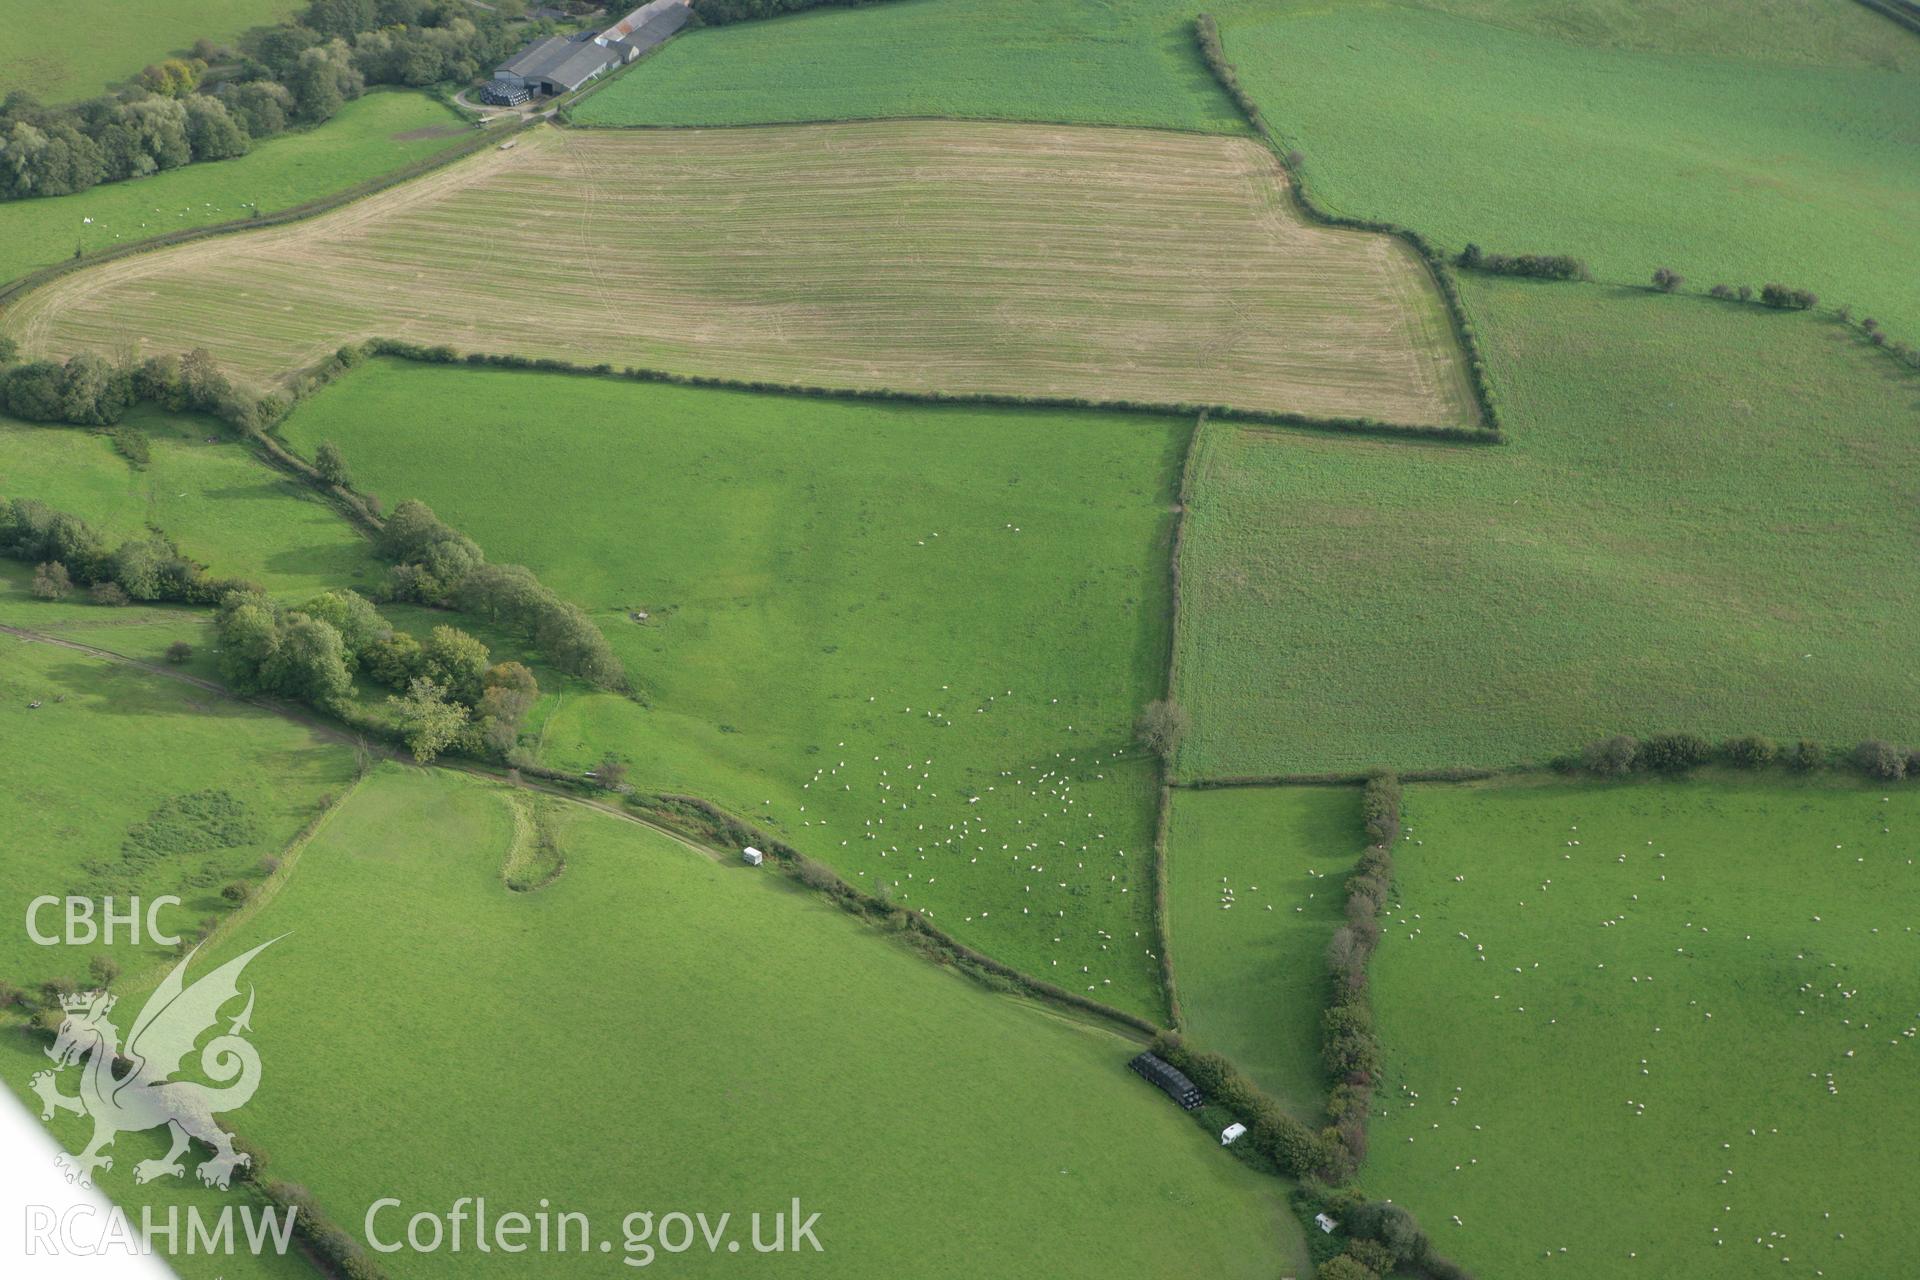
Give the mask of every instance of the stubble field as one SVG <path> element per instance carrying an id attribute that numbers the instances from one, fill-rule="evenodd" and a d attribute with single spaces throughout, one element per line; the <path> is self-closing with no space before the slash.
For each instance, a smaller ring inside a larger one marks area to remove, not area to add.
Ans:
<path id="1" fill-rule="evenodd" d="M 1294 210 L 1275 157 L 1248 139 L 937 121 L 712 131 L 540 133 L 307 223 L 180 246 L 72 274 L 27 295 L 9 309 L 4 327 L 34 354 L 208 347 L 234 373 L 263 387 L 349 342 L 376 335 L 492 352 L 659 368 L 681 373 L 852 388 L 1191 403 L 1420 423 L 1473 421 L 1475 412 L 1436 288 L 1412 251 L 1391 238 L 1308 226 Z"/>

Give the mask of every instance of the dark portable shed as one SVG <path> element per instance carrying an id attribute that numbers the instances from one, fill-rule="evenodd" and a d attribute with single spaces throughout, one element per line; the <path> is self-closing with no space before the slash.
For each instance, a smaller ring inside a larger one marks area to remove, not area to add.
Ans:
<path id="1" fill-rule="evenodd" d="M 1162 1059 L 1150 1052 L 1143 1052 L 1130 1061 L 1129 1068 L 1160 1089 L 1187 1111 L 1191 1111 L 1200 1107 L 1204 1101 L 1201 1091 L 1184 1074 Z"/>

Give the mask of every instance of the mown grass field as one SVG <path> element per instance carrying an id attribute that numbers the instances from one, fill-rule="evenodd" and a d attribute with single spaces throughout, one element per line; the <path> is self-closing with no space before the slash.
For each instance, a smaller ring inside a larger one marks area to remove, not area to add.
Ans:
<path id="1" fill-rule="evenodd" d="M 327 589 L 348 586 L 370 592 L 384 574 L 367 541 L 306 486 L 264 466 L 219 423 L 195 416 L 171 415 L 142 404 L 122 420 L 147 434 L 152 457 L 148 469 L 137 469 L 117 452 L 109 436 L 88 429 L 23 423 L 0 417 L 0 496 L 34 499 L 81 517 L 114 543 L 160 529 L 175 540 L 183 553 L 207 565 L 212 575 L 256 581 L 275 595 L 298 602 Z"/>
<path id="2" fill-rule="evenodd" d="M 783 1269 L 806 1275 L 899 1276 L 904 1258 L 915 1275 L 1165 1276 L 1200 1269 L 1254 1280 L 1302 1270 L 1300 1236 L 1277 1183 L 1218 1155 L 1211 1138 L 1124 1068 L 1131 1043 L 970 985 L 767 873 L 716 863 L 632 825 L 584 811 L 563 824 L 567 872 L 536 894 L 511 894 L 500 881 L 514 828 L 505 792 L 465 778 L 382 766 L 307 846 L 291 882 L 222 953 L 287 934 L 253 965 L 265 1086 L 244 1114 L 246 1131 L 271 1154 L 278 1175 L 305 1183 L 356 1236 L 374 1198 L 399 1197 L 404 1213 L 442 1212 L 460 1195 L 484 1195 L 493 1214 L 540 1204 L 587 1213 L 620 1254 L 620 1218 L 631 1210 L 733 1212 L 735 1238 L 747 1238 L 747 1215 L 802 1200 L 825 1251 L 783 1255 Z M 569 1254 L 483 1255 L 398 1253 L 380 1260 L 394 1276 L 566 1274 L 613 1264 Z M 734 1274 L 739 1259 L 696 1252 L 654 1260 L 680 1274 Z"/>
<path id="3" fill-rule="evenodd" d="M 77 195 L 0 202 L 0 283 L 73 257 L 76 250 L 95 251 L 173 231 L 286 209 L 399 169 L 445 149 L 456 136 L 405 137 L 423 131 L 455 130 L 462 122 L 446 106 L 420 93 L 376 92 L 348 103 L 326 125 L 261 142 L 249 155 L 226 161 L 191 165 L 134 181 L 102 185 Z"/>
<path id="4" fill-rule="evenodd" d="M 1415 1211 L 1446 1253 L 1485 1276 L 1607 1276 L 1897 1275 L 1913 1252 L 1915 1233 L 1901 1206 L 1920 1119 L 1910 1099 L 1919 1020 L 1920 793 L 1779 777 L 1605 786 L 1552 783 L 1410 790 L 1405 814 L 1412 834 L 1397 850 L 1399 899 L 1372 967 L 1374 1000 L 1389 1069 L 1363 1182 Z"/>
<path id="5" fill-rule="evenodd" d="M 303 7 L 291 0 L 167 0 L 161 3 L 141 3 L 136 0 L 92 0 L 79 8 L 65 0 L 8 0 L 5 23 L 0 25 L 0 96 L 21 89 L 49 103 L 89 97 L 137 74 L 144 66 L 186 49 L 202 37 L 221 42 L 232 40 L 249 27 L 279 21 Z"/>
<path id="6" fill-rule="evenodd" d="M 574 117 L 588 126 L 723 124 L 929 115 L 1155 126 L 1238 133 L 1245 125 L 1199 59 L 1185 27 L 1197 10 L 1160 0 L 1059 0 L 1040 6 L 1016 0 L 972 0 L 961 6 L 938 0 L 913 0 L 851 10 L 830 8 L 775 20 L 686 32 L 581 104 Z"/>
<path id="7" fill-rule="evenodd" d="M 1195 403 L 1427 423 L 1475 420 L 1456 346 L 1425 266 L 1392 238 L 1311 227 L 1294 212 L 1272 153 L 1246 140 L 1157 133 L 942 122 L 887 122 L 764 130 L 641 132 L 547 130 L 309 222 L 185 245 L 72 273 L 16 301 L 5 324 L 30 352 L 208 347 L 231 371 L 263 385 L 313 363 L 343 343 L 377 335 L 504 353 L 833 387 Z"/>
<path id="8" fill-rule="evenodd" d="M 1920 167 L 1910 162 L 1920 135 L 1920 39 L 1849 0 L 1756 6 L 1731 0 L 1645 9 L 1610 3 L 1567 6 L 1459 0 L 1432 5 L 1349 5 L 1249 12 L 1224 22 L 1226 50 L 1276 129 L 1307 156 L 1306 173 L 1317 197 L 1337 211 L 1412 225 L 1454 250 L 1470 240 L 1495 249 L 1570 253 L 1586 258 L 1603 278 L 1642 283 L 1660 266 L 1678 269 L 1694 287 L 1782 280 L 1877 316 L 1895 332 L 1920 341 L 1920 292 L 1888 264 L 1920 253 Z"/>
<path id="9" fill-rule="evenodd" d="M 1504 402 L 1510 443 L 1497 449 L 1381 443 L 1210 426 L 1203 438 L 1184 550 L 1181 694 L 1194 720 L 1179 766 L 1189 776 L 1506 764 L 1547 758 L 1610 732 L 1806 735 L 1848 746 L 1862 737 L 1914 735 L 1920 583 L 1911 574 L 1915 467 L 1920 465 L 1920 381 L 1831 322 L 1706 301 L 1609 288 L 1472 281 L 1465 292 Z"/>
<path id="10" fill-rule="evenodd" d="M 535 712 L 544 760 L 589 769 L 609 750 L 631 763 L 635 785 L 700 794 L 742 813 L 997 957 L 1101 999 L 1162 1017 L 1151 939 L 1150 856 L 1155 770 L 1128 747 L 1134 716 L 1164 689 L 1170 505 L 1189 424 L 1172 418 L 852 403 L 374 361 L 301 406 L 283 432 L 302 453 L 333 438 L 363 485 L 389 498 L 421 497 L 500 562 L 523 563 L 596 617 L 649 703 L 566 690 Z"/>
<path id="11" fill-rule="evenodd" d="M 1348 787 L 1279 787 L 1175 792 L 1167 843 L 1171 950 L 1187 1034 L 1198 1046 L 1225 1054 L 1304 1122 L 1317 1126 L 1324 1121 L 1325 1074 L 1320 1062 L 1321 1018 L 1327 999 L 1326 947 L 1334 930 L 1344 923 L 1344 882 L 1362 846 L 1357 789 Z"/>
<path id="12" fill-rule="evenodd" d="M 61 648 L 0 635 L 0 739 L 8 743 L 9 783 L 0 790 L 0 829 L 7 833 L 0 855 L 0 893 L 14 925 L 0 937 L 0 979 L 22 987 L 58 976 L 84 981 L 91 956 L 109 952 L 128 975 L 161 961 L 161 949 L 143 945 L 41 947 L 28 938 L 24 923 L 27 904 L 40 895 L 104 897 L 179 895 L 183 905 L 161 912 L 162 927 L 184 930 L 206 915 L 225 915 L 218 889 L 238 877 L 257 881 L 261 857 L 279 852 L 314 814 L 323 794 L 340 792 L 352 778 L 353 753 L 296 725 L 179 683 Z M 39 920 L 43 932 L 61 932 L 60 911 L 49 908 Z M 210 792 L 223 792 L 237 807 L 194 800 Z"/>
<path id="13" fill-rule="evenodd" d="M 1920 300 L 1880 266 L 1889 247 L 1910 257 L 1917 246 L 1909 210 L 1920 196 L 1909 154 L 1920 135 L 1920 41 L 1851 0 L 1627 4 L 1619 0 L 1438 0 L 1401 4 L 1223 0 L 1204 6 L 1218 16 L 1227 52 L 1275 128 L 1304 154 L 1317 197 L 1339 211 L 1412 225 L 1446 245 L 1579 254 L 1606 277 L 1639 282 L 1664 264 L 1705 285 L 1784 279 L 1872 312 L 1913 340 L 1920 331 Z M 585 102 L 578 117 L 591 125 L 681 125 L 927 114 L 1137 124 L 1238 132 L 1242 123 L 1192 53 L 1193 6 L 1165 0 L 1073 1 L 1036 8 L 1009 0 L 954 6 L 924 0 L 689 32 Z"/>

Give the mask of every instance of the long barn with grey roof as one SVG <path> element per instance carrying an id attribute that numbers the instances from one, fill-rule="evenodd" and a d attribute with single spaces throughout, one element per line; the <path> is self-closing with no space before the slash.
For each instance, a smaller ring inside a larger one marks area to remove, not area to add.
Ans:
<path id="1" fill-rule="evenodd" d="M 483 97 L 495 103 L 516 105 L 537 94 L 556 96 L 574 91 L 605 72 L 631 61 L 665 41 L 687 23 L 692 13 L 685 0 L 653 0 L 599 33 L 574 36 L 550 36 L 532 44 L 494 71 L 492 80 L 483 90 Z"/>

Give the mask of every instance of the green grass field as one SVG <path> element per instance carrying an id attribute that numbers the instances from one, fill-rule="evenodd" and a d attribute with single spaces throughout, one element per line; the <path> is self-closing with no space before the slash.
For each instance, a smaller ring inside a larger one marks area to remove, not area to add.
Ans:
<path id="1" fill-rule="evenodd" d="M 404 167 L 447 148 L 461 122 L 446 106 L 420 93 L 377 92 L 351 102 L 323 126 L 270 139 L 245 156 L 229 161 L 191 165 L 134 181 L 103 185 L 73 196 L 0 202 L 0 283 L 72 257 L 77 248 L 93 251 L 169 232 L 289 208 Z M 401 136 L 432 130 L 439 136 L 413 138 Z"/>
<path id="2" fill-rule="evenodd" d="M 9 743 L 9 784 L 0 790 L 0 829 L 7 833 L 7 856 L 0 859 L 0 892 L 17 918 L 0 939 L 0 979 L 22 986 L 60 976 L 84 981 L 90 956 L 109 951 L 128 975 L 159 961 L 160 949 L 147 946 L 42 947 L 30 941 L 23 924 L 26 904 L 42 895 L 114 896 L 177 894 L 183 905 L 162 911 L 162 927 L 182 930 L 208 914 L 226 914 L 217 891 L 235 878 L 257 878 L 261 857 L 278 853 L 314 813 L 323 794 L 340 792 L 352 778 L 353 754 L 295 725 L 185 685 L 60 648 L 0 635 L 0 739 Z M 60 932 L 59 910 L 49 908 L 39 920 L 43 932 Z M 238 807 L 193 801 L 209 792 L 224 792 Z"/>
<path id="3" fill-rule="evenodd" d="M 1920 253 L 1920 167 L 1910 163 L 1920 132 L 1920 39 L 1848 0 L 1755 7 L 1727 0 L 1634 13 L 1618 3 L 1555 6 L 1468 1 L 1419 7 L 1369 4 L 1249 13 L 1224 23 L 1226 50 L 1276 129 L 1305 155 L 1315 196 L 1338 211 L 1411 225 L 1455 250 L 1470 240 L 1492 249 L 1571 253 L 1586 258 L 1603 278 L 1642 284 L 1661 265 L 1680 271 L 1693 287 L 1782 280 L 1877 316 L 1894 332 L 1920 341 L 1920 296 L 1885 265 Z"/>
<path id="4" fill-rule="evenodd" d="M 1197 56 L 1185 25 L 1194 15 L 1164 0 L 1057 0 L 1042 7 L 1016 0 L 911 0 L 859 9 L 826 9 L 781 19 L 687 32 L 582 103 L 574 118 L 587 125 L 721 124 L 927 115 L 1156 126 L 1236 133 L 1245 125 Z"/>
<path id="5" fill-rule="evenodd" d="M 169 1179 L 134 1187 L 131 1177 L 103 1174 L 111 1190 L 110 1198 L 132 1215 L 129 1221 L 138 1224 L 141 1206 L 151 1206 L 157 1222 L 164 1226 L 169 1209 L 177 1209 L 183 1233 L 193 1211 L 211 1225 L 228 1206 L 234 1207 L 236 1220 L 243 1211 L 258 1214 L 266 1207 L 263 1199 L 244 1187 L 223 1191 L 203 1186 L 195 1179 L 179 1182 Z M 293 1249 L 286 1256 L 268 1252 L 257 1256 L 242 1249 L 231 1254 L 177 1253 L 166 1259 L 171 1271 L 185 1280 L 311 1280 L 315 1273 L 311 1263 Z M 43 1042 L 30 1037 L 24 1027 L 0 1015 L 0 1087 L 8 1090 L 37 1118 L 42 1104 L 28 1086 L 32 1076 L 51 1065 L 43 1052 Z M 124 1134 L 114 1143 L 116 1169 L 131 1169 L 139 1160 L 162 1157 L 169 1147 L 164 1129 Z M 45 1126 L 70 1151 L 82 1150 L 91 1133 L 90 1122 L 61 1112 Z M 71 1072 L 60 1088 L 70 1095 L 75 1088 Z M 21 1161 L 22 1155 L 9 1149 L 8 1160 Z M 121 1018 L 123 1030 L 131 1013 Z"/>
<path id="6" fill-rule="evenodd" d="M 123 420 L 147 433 L 153 458 L 147 470 L 136 469 L 116 451 L 109 437 L 88 429 L 27 424 L 0 417 L 0 493 L 10 498 L 31 498 L 80 516 L 112 542 L 139 537 L 154 527 L 173 537 L 185 554 L 207 565 L 212 575 L 247 578 L 296 603 L 326 589 L 348 585 L 370 591 L 385 573 L 364 539 L 306 486 L 264 466 L 219 423 L 191 416 L 172 416 L 143 404 Z"/>
<path id="7" fill-rule="evenodd" d="M 1456 249 L 1470 239 L 1493 249 L 1576 253 L 1608 278 L 1640 282 L 1664 264 L 1705 285 L 1782 279 L 1876 313 L 1896 331 L 1920 341 L 1920 301 L 1880 266 L 1888 249 L 1913 256 L 1920 178 L 1907 158 L 1920 135 L 1920 40 L 1849 0 L 1628 4 L 1618 0 L 1443 0 L 1407 4 L 1214 2 L 1228 54 L 1276 129 L 1305 155 L 1317 198 L 1344 213 L 1398 220 Z M 1009 0 L 959 5 L 925 1 L 831 10 L 687 34 L 583 103 L 578 119 L 600 125 L 717 124 L 935 114 L 1238 131 L 1241 122 L 1192 52 L 1192 6 L 1167 0 L 1078 0 L 1036 8 Z"/>
<path id="8" fill-rule="evenodd" d="M 125 0 L 93 0 L 79 8 L 63 0 L 8 0 L 5 24 L 0 24 L 0 96 L 21 89 L 48 103 L 89 97 L 137 74 L 145 66 L 187 49 L 202 37 L 219 42 L 230 41 L 248 28 L 287 18 L 303 7 L 293 0 L 169 0 L 156 4 Z"/>
<path id="9" fill-rule="evenodd" d="M 631 762 L 636 785 L 693 792 L 740 811 L 1002 959 L 1120 1005 L 1159 1015 L 1147 883 L 1154 802 L 1153 768 L 1128 750 L 1131 722 L 1164 681 L 1170 491 L 1189 426 L 1164 418 L 863 404 L 375 361 L 299 408 L 284 433 L 300 451 L 335 439 L 361 482 L 390 501 L 417 495 L 501 562 L 523 563 L 597 619 L 652 705 L 602 694 L 566 693 L 540 710 L 543 758 L 559 766 L 590 767 L 609 749 Z"/>
<path id="10" fill-rule="evenodd" d="M 1225 1054 L 1298 1117 L 1316 1126 L 1324 1121 L 1325 1075 L 1320 1062 L 1321 1018 L 1327 996 L 1325 950 L 1332 933 L 1344 920 L 1344 882 L 1363 843 L 1355 788 L 1284 787 L 1175 792 L 1167 844 L 1171 949 L 1187 1035 L 1200 1047 Z"/>
<path id="11" fill-rule="evenodd" d="M 1496 449 L 1381 443 L 1208 427 L 1184 549 L 1181 693 L 1195 722 L 1180 762 L 1187 776 L 1321 772 L 1385 763 L 1404 769 L 1541 760 L 1612 731 L 1803 734 L 1839 743 L 1916 733 L 1918 582 L 1912 577 L 1913 469 L 1920 464 L 1920 380 L 1827 321 L 1598 286 L 1543 286 L 1473 280 L 1466 295 L 1504 402 L 1511 443 Z"/>
<path id="12" fill-rule="evenodd" d="M 732 1213 L 741 1239 L 750 1214 L 802 1199 L 825 1251 L 785 1255 L 786 1271 L 839 1277 L 1040 1274 L 1058 1277 L 1189 1274 L 1191 1269 L 1258 1280 L 1302 1269 L 1300 1233 L 1275 1182 L 1224 1158 L 1186 1116 L 1124 1069 L 1133 1044 L 966 983 L 766 872 L 718 864 L 629 824 L 580 810 L 561 826 L 568 870 L 538 894 L 511 894 L 500 882 L 514 827 L 505 792 L 470 780 L 384 765 L 305 848 L 288 885 L 221 954 L 287 934 L 251 966 L 265 1086 L 236 1122 L 271 1154 L 276 1175 L 305 1183 L 356 1236 L 373 1199 L 393 1195 L 406 1207 L 378 1219 L 382 1233 L 414 1211 L 444 1212 L 459 1195 L 484 1195 L 495 1214 L 540 1203 L 591 1214 L 596 1237 L 614 1240 L 628 1211 Z M 479 1256 L 401 1252 L 380 1260 L 394 1276 L 581 1273 L 578 1255 Z M 655 1260 L 681 1274 L 733 1274 L 740 1262 L 696 1252 Z"/>
<path id="13" fill-rule="evenodd" d="M 1858 1277 L 1901 1273 L 1915 1238 L 1902 1206 L 1920 1119 L 1911 1099 L 1920 993 L 1919 793 L 1781 777 L 1607 786 L 1548 783 L 1410 790 L 1405 813 L 1412 835 L 1397 848 L 1399 898 L 1373 965 L 1373 994 L 1389 1067 L 1363 1182 L 1415 1211 L 1446 1253 L 1483 1275 L 1568 1277 L 1816 1275 Z"/>

